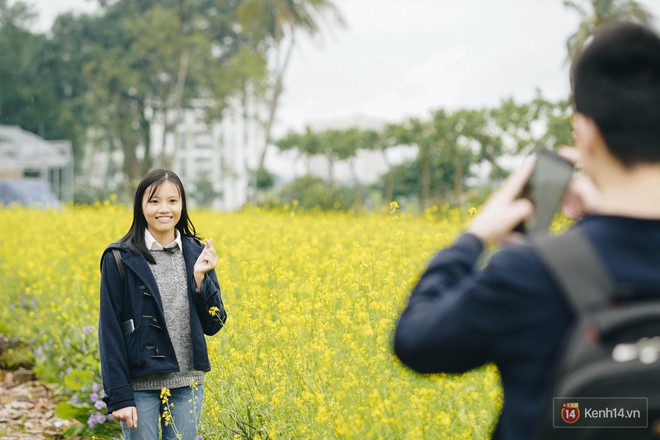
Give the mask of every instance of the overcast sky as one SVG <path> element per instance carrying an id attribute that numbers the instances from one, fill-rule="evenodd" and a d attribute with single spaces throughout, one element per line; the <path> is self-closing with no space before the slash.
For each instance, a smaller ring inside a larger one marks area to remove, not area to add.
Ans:
<path id="1" fill-rule="evenodd" d="M 575 12 L 562 6 L 562 0 L 335 0 L 347 23 L 346 27 L 329 29 L 320 42 L 301 37 L 294 53 L 286 80 L 276 129 L 279 134 L 288 129 L 299 129 L 307 124 L 348 118 L 356 114 L 398 123 L 410 116 L 426 116 L 432 109 L 490 106 L 509 96 L 526 100 L 539 88 L 546 97 L 557 98 L 568 95 L 568 67 L 564 64 L 566 39 L 576 29 L 579 19 Z M 47 30 L 57 14 L 69 10 L 88 12 L 94 10 L 96 2 L 92 0 L 31 0 L 41 15 L 37 24 L 40 30 Z M 640 0 L 656 17 L 660 17 L 660 0 Z"/>

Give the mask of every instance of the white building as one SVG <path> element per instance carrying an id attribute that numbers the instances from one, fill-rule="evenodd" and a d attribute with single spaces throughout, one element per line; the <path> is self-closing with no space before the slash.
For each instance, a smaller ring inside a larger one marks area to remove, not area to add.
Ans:
<path id="1" fill-rule="evenodd" d="M 212 204 L 211 208 L 229 211 L 239 209 L 251 200 L 255 186 L 250 180 L 254 175 L 263 148 L 264 136 L 263 127 L 255 117 L 246 117 L 238 104 L 225 114 L 224 120 L 209 125 L 205 121 L 205 113 L 201 110 L 187 110 L 180 128 L 181 144 L 176 155 L 174 170 L 194 192 L 198 178 L 205 176 L 211 180 L 214 189 L 218 196 Z M 416 158 L 418 147 L 401 145 L 387 150 L 384 158 L 382 152 L 359 150 L 353 161 L 336 161 L 334 175 L 337 182 L 347 184 L 370 184 L 375 182 L 392 166 Z M 281 152 L 272 144 L 267 151 L 265 166 L 284 183 L 305 175 L 309 165 L 313 175 L 327 179 L 329 163 L 322 157 L 314 157 L 309 164 L 294 151 Z M 329 129 L 347 129 L 353 127 L 365 129 L 381 129 L 386 122 L 361 115 L 354 115 L 341 119 L 313 122 L 312 129 L 319 131 Z M 162 143 L 162 128 L 153 126 L 152 142 L 157 146 L 152 147 L 152 151 L 160 151 Z M 175 136 L 171 134 L 164 144 L 167 151 L 174 151 Z"/>
<path id="2" fill-rule="evenodd" d="M 190 189 L 189 193 L 193 194 L 200 180 L 209 180 L 216 195 L 210 208 L 229 211 L 238 209 L 245 205 L 251 196 L 254 186 L 250 180 L 256 170 L 263 145 L 264 134 L 261 124 L 254 118 L 246 117 L 236 108 L 227 112 L 221 121 L 209 124 L 205 122 L 205 115 L 202 109 L 186 110 L 183 121 L 179 128 L 180 144 L 175 155 L 173 169 Z M 158 152 L 164 144 L 167 151 L 174 151 L 175 135 L 171 134 L 162 143 L 162 128 L 154 126 L 152 138 L 155 145 L 151 150 Z"/>
<path id="3" fill-rule="evenodd" d="M 60 201 L 71 201 L 73 197 L 74 164 L 71 141 L 48 141 L 17 126 L 0 125 L 0 179 L 10 180 L 34 179 L 44 181 Z"/>
<path id="4" fill-rule="evenodd" d="M 211 185 L 214 196 L 210 204 L 211 209 L 232 211 L 241 208 L 249 199 L 251 192 L 250 176 L 257 165 L 263 142 L 263 129 L 255 117 L 245 117 L 242 110 L 237 104 L 226 111 L 222 121 L 207 123 L 205 109 L 201 107 L 184 109 L 180 124 L 175 131 L 164 134 L 163 123 L 156 118 L 152 122 L 150 129 L 151 144 L 150 149 L 153 162 L 157 167 L 164 150 L 168 156 L 173 158 L 171 167 L 184 182 L 190 203 L 194 206 L 198 188 L 202 186 L 202 181 Z M 88 132 L 88 143 L 85 154 L 84 167 L 86 176 L 85 183 L 96 188 L 117 188 L 123 181 L 123 154 L 118 148 L 110 148 L 107 141 L 108 137 L 103 130 L 91 128 Z M 138 148 L 138 157 L 142 157 L 144 149 Z"/>
<path id="5" fill-rule="evenodd" d="M 154 121 L 151 126 L 151 150 L 153 157 L 160 157 L 163 151 L 174 157 L 172 168 L 183 180 L 191 202 L 199 192 L 203 181 L 206 187 L 211 186 L 215 196 L 209 206 L 213 209 L 229 211 L 239 209 L 253 199 L 255 188 L 254 173 L 257 169 L 265 137 L 262 125 L 252 110 L 245 112 L 240 103 L 233 103 L 225 113 L 222 121 L 208 123 L 204 108 L 188 109 L 184 111 L 178 133 L 167 133 L 164 138 L 162 122 Z M 386 150 L 386 158 L 379 152 L 360 150 L 353 161 L 339 161 L 335 164 L 334 175 L 337 182 L 347 184 L 372 184 L 391 166 L 416 157 L 417 147 L 400 146 Z M 265 166 L 278 176 L 278 181 L 283 184 L 307 174 L 308 165 L 314 175 L 325 179 L 328 175 L 328 161 L 322 157 L 314 157 L 309 164 L 293 151 L 281 152 L 272 144 L 267 151 Z M 109 153 L 107 146 L 103 146 L 102 134 L 91 148 L 87 147 L 86 168 L 96 171 L 91 173 L 89 183 L 95 186 L 116 184 L 121 181 L 122 153 L 116 150 Z M 385 122 L 359 115 L 355 115 L 339 120 L 324 121 L 311 124 L 314 130 L 358 128 L 378 129 L 384 126 Z M 94 139 L 94 133 L 90 130 L 90 138 Z"/>

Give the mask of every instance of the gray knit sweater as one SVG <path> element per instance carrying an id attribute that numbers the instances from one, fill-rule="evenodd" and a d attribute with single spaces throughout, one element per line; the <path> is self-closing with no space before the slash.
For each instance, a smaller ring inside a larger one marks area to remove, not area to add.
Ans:
<path id="1" fill-rule="evenodd" d="M 150 251 L 156 262 L 150 266 L 159 290 L 165 317 L 165 324 L 173 345 L 176 357 L 180 367 L 180 372 L 154 374 L 133 380 L 133 390 L 159 390 L 163 388 L 176 388 L 189 386 L 192 379 L 199 384 L 203 383 L 204 372 L 193 370 L 192 341 L 191 336 L 187 278 L 185 263 L 181 249 L 177 246 L 174 250 L 154 250 Z"/>

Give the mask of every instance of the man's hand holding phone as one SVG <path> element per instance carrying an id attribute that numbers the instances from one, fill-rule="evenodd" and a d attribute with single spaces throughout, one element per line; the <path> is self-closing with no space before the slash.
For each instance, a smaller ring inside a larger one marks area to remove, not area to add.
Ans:
<path id="1" fill-rule="evenodd" d="M 549 149 L 542 148 L 536 154 L 534 170 L 523 188 L 520 197 L 529 199 L 534 206 L 533 214 L 524 222 L 518 225 L 516 229 L 530 236 L 542 236 L 547 234 L 552 221 L 559 209 L 574 172 L 574 164 Z"/>
<path id="2" fill-rule="evenodd" d="M 541 149 L 532 163 L 528 164 L 521 170 L 511 175 L 497 192 L 491 196 L 467 230 L 482 240 L 485 245 L 496 244 L 506 240 L 515 242 L 522 234 L 541 235 L 546 233 L 555 214 L 558 210 L 573 174 L 573 162 L 547 149 Z"/>
<path id="3" fill-rule="evenodd" d="M 532 215 L 533 211 L 533 206 L 530 200 L 518 197 L 533 171 L 533 163 L 528 163 L 520 170 L 511 174 L 497 191 L 490 196 L 480 211 L 474 218 L 466 231 L 473 234 L 483 242 L 485 246 L 499 243 L 512 237 L 514 227 Z"/>

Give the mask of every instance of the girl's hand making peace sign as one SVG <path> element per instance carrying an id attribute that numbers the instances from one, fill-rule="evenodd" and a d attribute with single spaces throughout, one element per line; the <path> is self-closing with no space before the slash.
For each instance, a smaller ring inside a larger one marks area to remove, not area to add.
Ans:
<path id="1" fill-rule="evenodd" d="M 212 243 L 212 239 L 205 239 L 205 246 L 195 263 L 194 268 L 194 275 L 196 286 L 196 291 L 200 289 L 205 273 L 213 269 L 217 266 L 218 258 Z"/>

